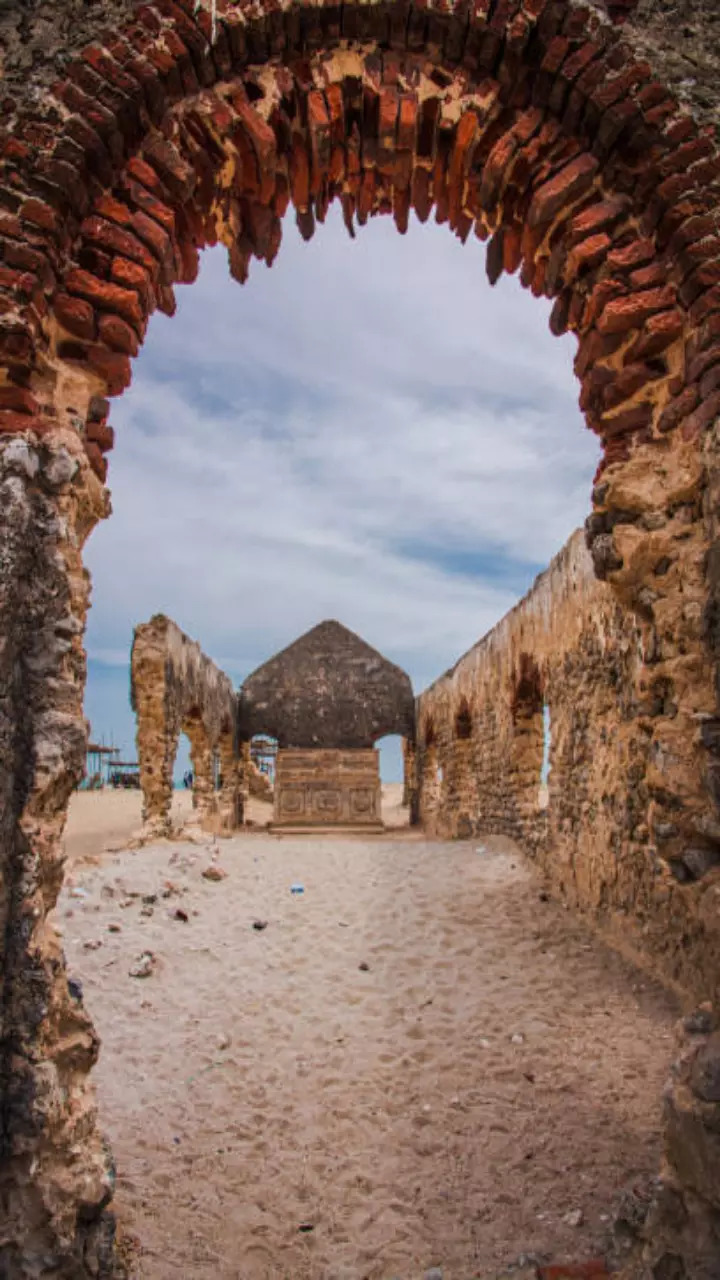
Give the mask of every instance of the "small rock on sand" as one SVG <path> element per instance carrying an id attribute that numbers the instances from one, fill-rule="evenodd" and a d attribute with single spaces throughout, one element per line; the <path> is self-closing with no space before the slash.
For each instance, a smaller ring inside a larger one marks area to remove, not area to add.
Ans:
<path id="1" fill-rule="evenodd" d="M 144 951 L 131 966 L 129 970 L 129 976 L 136 978 L 145 978 L 151 975 L 155 967 L 155 958 L 152 952 Z"/>
<path id="2" fill-rule="evenodd" d="M 223 880 L 227 874 L 225 871 L 213 864 L 211 864 L 202 871 L 202 877 L 209 881 L 216 882 Z"/>

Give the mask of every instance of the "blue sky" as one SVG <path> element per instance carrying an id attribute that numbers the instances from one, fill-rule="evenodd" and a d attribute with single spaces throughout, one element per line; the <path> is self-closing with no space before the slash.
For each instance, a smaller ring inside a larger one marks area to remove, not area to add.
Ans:
<path id="1" fill-rule="evenodd" d="M 599 448 L 579 413 L 572 367 L 574 339 L 554 339 L 548 329 L 549 306 L 505 278 L 491 291 L 484 273 L 484 247 L 472 237 L 464 247 L 443 227 L 413 223 L 403 238 L 388 218 L 373 219 L 352 241 L 333 211 L 310 243 L 302 242 L 289 216 L 280 255 L 272 270 L 255 262 L 245 287 L 231 280 L 222 249 L 205 252 L 196 285 L 178 288 L 176 317 L 154 316 L 129 389 L 112 407 L 117 444 L 109 462 L 114 515 L 94 532 L 86 550 L 94 585 L 87 637 L 89 668 L 86 707 L 94 738 L 112 739 L 134 758 L 134 721 L 128 704 L 128 664 L 133 625 L 159 610 L 169 613 L 236 682 L 323 617 L 336 617 L 407 670 L 418 692 L 458 658 L 511 607 L 586 514 Z M 386 758 L 385 774 L 397 773 L 397 753 Z"/>

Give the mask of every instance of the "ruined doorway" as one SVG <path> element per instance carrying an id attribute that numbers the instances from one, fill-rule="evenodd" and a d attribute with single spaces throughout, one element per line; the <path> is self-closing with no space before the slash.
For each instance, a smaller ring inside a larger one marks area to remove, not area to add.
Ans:
<path id="1" fill-rule="evenodd" d="M 715 695 L 712 680 L 716 583 L 712 572 L 714 448 L 704 437 L 716 418 L 715 146 L 600 11 L 569 4 L 483 5 L 471 14 L 352 5 L 242 14 L 232 5 L 219 19 L 166 1 L 133 13 L 113 7 L 116 22 L 88 33 L 106 43 L 79 50 L 70 34 L 56 66 L 43 67 L 39 83 L 11 56 L 3 151 L 2 408 L 8 618 L 5 717 L 8 876 L 4 1002 L 10 1029 L 4 1051 L 15 1246 L 24 1256 L 27 1231 L 42 1217 L 42 1252 L 96 1250 L 110 1167 L 92 1123 L 84 1079 L 98 1049 L 80 1003 L 65 991 L 63 965 L 44 922 L 63 877 L 59 847 L 67 798 L 83 757 L 83 625 L 89 599 L 81 550 L 94 524 L 108 512 L 106 455 L 114 442 L 106 397 L 123 391 L 152 309 L 174 310 L 173 284 L 195 278 L 198 248 L 219 237 L 228 244 L 232 274 L 243 281 L 252 254 L 271 263 L 279 247 L 281 219 L 292 199 L 303 234 L 310 235 L 336 195 L 350 224 L 384 211 L 405 231 L 411 206 L 425 219 L 433 207 L 459 238 L 489 238 L 488 273 L 521 271 L 524 285 L 553 300 L 552 331 L 576 333 L 583 409 L 605 449 L 587 531 L 597 572 L 638 626 L 637 651 L 655 671 L 639 675 L 635 703 L 650 722 L 634 768 L 646 787 L 631 829 L 633 855 L 652 838 L 661 872 L 717 855 Z M 70 1142 L 63 1102 L 88 1118 L 89 1135 L 66 1186 L 52 1172 Z M 68 1061 L 63 1034 L 82 1040 L 83 1050 Z M 702 972 L 703 946 L 686 963 Z M 30 1009 L 24 995 L 29 978 L 37 998 Z M 438 753 L 449 745 L 438 722 Z M 639 878 L 651 874 L 638 852 Z M 43 1088 L 55 1071 L 57 1090 Z"/>
<path id="2" fill-rule="evenodd" d="M 414 789 L 412 744 L 400 734 L 389 734 L 375 740 L 374 746 L 379 755 L 379 766 L 381 786 L 381 809 L 383 825 L 392 829 L 408 827 L 411 823 Z"/>

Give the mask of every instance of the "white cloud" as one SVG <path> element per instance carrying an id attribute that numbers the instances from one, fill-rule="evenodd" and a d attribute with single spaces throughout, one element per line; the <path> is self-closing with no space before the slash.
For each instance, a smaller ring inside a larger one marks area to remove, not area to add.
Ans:
<path id="1" fill-rule="evenodd" d="M 245 288 L 232 283 L 221 251 L 206 254 L 197 285 L 178 292 L 178 316 L 154 319 L 131 389 L 113 409 L 118 440 L 110 471 L 115 515 L 91 538 L 88 559 L 96 583 L 89 633 L 90 653 L 111 660 L 126 652 L 133 624 L 159 609 L 168 612 L 238 679 L 322 617 L 335 616 L 408 668 L 419 688 L 451 663 L 513 604 L 519 584 L 554 553 L 586 513 L 597 448 L 577 409 L 570 340 L 558 342 L 547 331 L 548 306 L 524 295 L 514 280 L 487 287 L 481 245 L 461 245 L 442 228 L 414 226 L 403 239 L 386 219 L 375 221 L 352 242 L 333 216 L 307 246 L 288 224 L 285 245 L 271 273 L 257 263 Z"/>

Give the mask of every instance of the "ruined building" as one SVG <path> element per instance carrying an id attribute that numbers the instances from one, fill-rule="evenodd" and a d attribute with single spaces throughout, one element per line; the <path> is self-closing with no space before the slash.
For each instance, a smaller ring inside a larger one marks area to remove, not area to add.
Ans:
<path id="1" fill-rule="evenodd" d="M 63 876 L 62 834 L 68 797 L 82 771 L 85 745 L 83 633 L 90 589 L 82 547 L 109 510 L 110 399 L 126 388 L 152 312 L 173 313 L 175 284 L 193 282 L 201 248 L 222 241 L 232 275 L 242 283 L 253 259 L 275 260 L 286 215 L 309 237 L 338 199 L 350 232 L 374 214 L 388 214 L 402 233 L 410 215 L 433 217 L 473 250 L 486 241 L 489 278 L 517 271 L 525 288 L 553 301 L 551 329 L 574 334 L 581 409 L 603 445 L 585 537 L 572 540 L 522 604 L 420 699 L 416 720 L 419 810 L 430 830 L 463 834 L 480 823 L 518 835 L 570 902 L 624 929 L 648 958 L 695 996 L 716 997 L 720 878 L 719 551 L 720 280 L 717 7 L 702 0 L 472 0 L 218 4 L 217 20 L 192 0 L 21 0 L 0 10 L 0 784 L 2 971 L 0 1098 L 2 1133 L 0 1272 L 9 1277 L 89 1277 L 113 1273 L 112 1161 L 98 1125 L 90 1074 L 99 1046 L 79 995 L 68 988 L 61 944 L 49 919 Z M 666 1100 L 667 1158 L 637 1275 L 705 1280 L 718 1274 L 720 1203 L 718 1030 L 710 1011 L 696 1021 Z M 152 643 L 172 649 L 172 663 L 157 674 L 179 726 L 189 725 L 200 772 L 208 737 L 228 742 L 233 725 L 222 679 L 206 706 L 184 693 L 203 673 L 202 656 L 160 623 Z M 541 808 L 534 793 L 549 721 L 549 803 Z M 238 816 L 230 773 L 226 821 Z"/>
<path id="2" fill-rule="evenodd" d="M 193 773 L 194 820 L 206 831 L 231 831 L 242 822 L 245 797 L 268 792 L 256 779 L 249 750 L 253 738 L 264 734 L 278 743 L 274 798 L 275 826 L 380 827 L 380 780 L 376 740 L 388 734 L 404 735 L 406 760 L 413 757 L 415 713 L 410 678 L 352 632 L 333 620 L 319 624 L 250 675 L 236 696 L 229 678 L 168 617 L 158 615 L 135 629 L 131 659 L 131 701 L 137 717 L 137 745 L 144 802 L 143 821 L 145 838 L 169 834 L 174 762 L 181 731 L 189 738 Z M 215 788 L 216 765 L 223 784 Z"/>
<path id="3" fill-rule="evenodd" d="M 351 827 L 381 827 L 378 753 L 373 744 L 387 734 L 400 734 L 408 742 L 414 741 L 414 701 L 409 677 L 348 629 L 331 620 L 318 625 L 257 670 L 244 682 L 240 695 L 239 730 L 245 740 L 259 733 L 269 733 L 279 744 L 275 798 L 275 826 L 341 825 Z"/>

